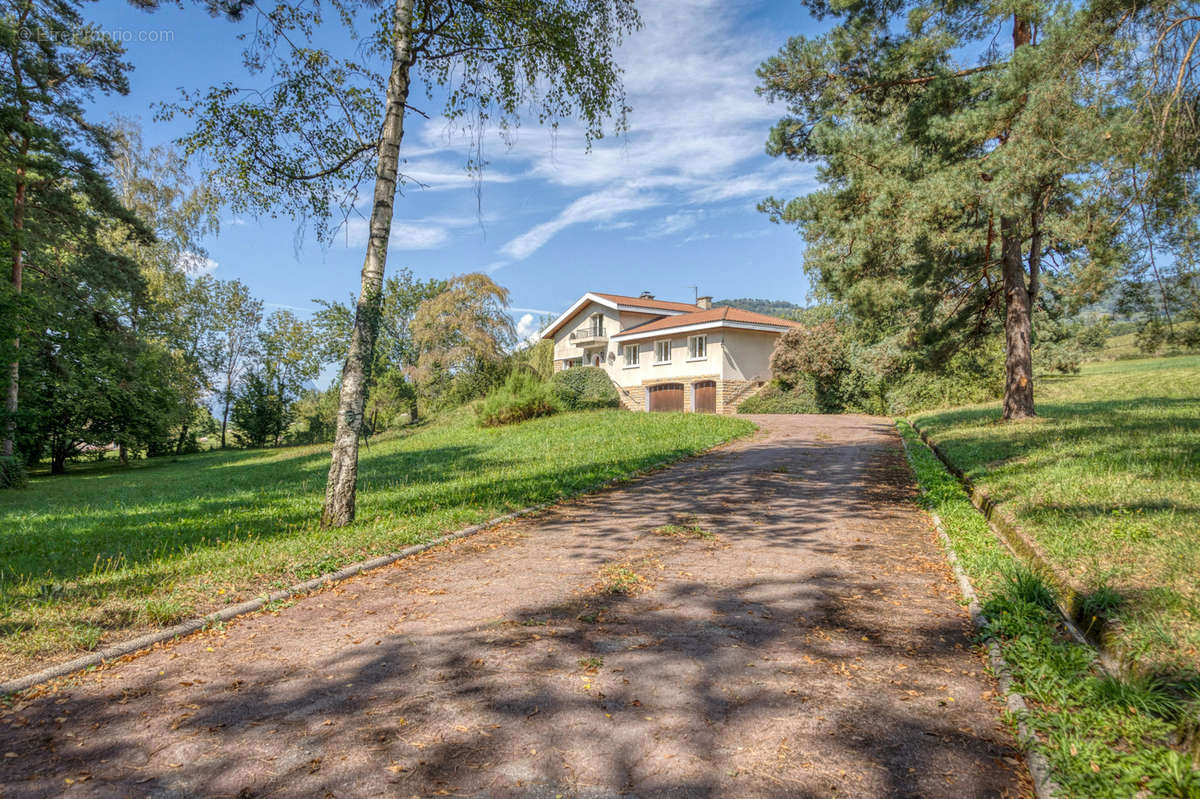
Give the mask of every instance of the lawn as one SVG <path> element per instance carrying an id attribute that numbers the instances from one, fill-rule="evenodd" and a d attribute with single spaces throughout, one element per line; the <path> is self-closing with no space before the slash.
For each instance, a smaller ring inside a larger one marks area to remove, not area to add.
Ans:
<path id="1" fill-rule="evenodd" d="M 1194 771 L 1188 749 L 1189 735 L 1194 746 L 1200 691 L 1139 675 L 1119 679 L 1103 672 L 1092 649 L 1066 633 L 1056 612 L 1054 589 L 1019 563 L 991 531 L 962 488 L 903 420 L 898 424 L 910 461 L 922 489 L 922 502 L 937 514 L 961 567 L 971 579 L 988 622 L 985 635 L 999 643 L 1016 689 L 1024 696 L 1029 709 L 1018 716 L 1034 735 L 1030 745 L 1045 755 L 1060 796 L 1096 799 L 1200 797 L 1200 771 Z"/>
<path id="2" fill-rule="evenodd" d="M 996 404 L 918 414 L 913 419 L 967 476 L 1009 512 L 1057 570 L 1117 617 L 1116 644 L 1120 656 L 1163 671 L 1200 668 L 1200 356 L 1089 363 L 1078 376 L 1039 378 L 1037 389 L 1039 419 L 1027 423 L 999 424 Z"/>
<path id="3" fill-rule="evenodd" d="M 0 677 L 9 678 L 66 657 L 327 572 L 370 556 L 383 554 L 516 509 L 561 498 L 712 447 L 754 429 L 748 421 L 716 416 L 601 411 L 560 415 L 505 428 L 478 429 L 468 413 L 403 434 L 375 440 L 361 451 L 357 524 L 327 532 L 317 526 L 328 462 L 328 446 L 251 451 L 220 451 L 140 462 L 128 468 L 102 464 L 82 466 L 63 477 L 35 476 L 25 490 L 0 492 Z"/>

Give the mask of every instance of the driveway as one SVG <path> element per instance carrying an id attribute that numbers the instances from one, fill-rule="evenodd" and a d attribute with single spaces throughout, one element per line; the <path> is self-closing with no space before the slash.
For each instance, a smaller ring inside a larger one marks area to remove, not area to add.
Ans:
<path id="1" fill-rule="evenodd" d="M 985 797 L 1026 795 L 1029 783 L 1001 717 L 997 689 L 970 640 L 970 624 L 928 519 L 912 502 L 915 492 L 895 431 L 886 419 L 852 416 L 761 417 L 756 436 L 626 484 L 355 578 L 288 606 L 159 648 L 1 713 L 0 796 L 340 796 L 618 797 L 853 796 Z"/>

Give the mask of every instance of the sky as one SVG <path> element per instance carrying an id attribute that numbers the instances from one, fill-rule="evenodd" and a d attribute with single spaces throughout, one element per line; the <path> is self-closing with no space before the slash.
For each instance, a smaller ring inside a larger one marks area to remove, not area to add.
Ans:
<path id="1" fill-rule="evenodd" d="M 527 120 L 508 144 L 493 132 L 482 140 L 487 164 L 480 189 L 466 171 L 467 143 L 441 118 L 435 105 L 413 100 L 431 119 L 408 113 L 401 171 L 419 181 L 405 186 L 396 205 L 387 269 L 406 267 L 423 279 L 483 270 L 511 292 L 511 312 L 522 336 L 532 333 L 541 317 L 560 313 L 587 290 L 635 295 L 647 289 L 661 299 L 690 301 L 698 294 L 721 298 L 756 297 L 805 303 L 809 287 L 801 266 L 804 244 L 794 228 L 773 224 L 754 207 L 766 196 L 794 197 L 814 188 L 813 167 L 766 156 L 763 146 L 771 126 L 784 112 L 757 95 L 755 68 L 793 35 L 818 31 L 799 3 L 724 0 L 656 0 L 637 3 L 644 26 L 625 41 L 618 54 L 631 113 L 628 133 L 596 141 L 588 152 L 579 128 L 567 122 L 556 133 Z M 242 67 L 238 34 L 249 26 L 209 17 L 196 4 L 146 13 L 124 3 L 106 2 L 87 9 L 88 18 L 124 41 L 131 70 L 129 95 L 95 97 L 92 111 L 100 120 L 114 114 L 139 119 L 147 146 L 169 142 L 188 132 L 188 119 L 155 120 L 157 104 L 177 99 L 181 90 L 197 90 L 229 80 L 253 86 Z M 220 279 L 241 279 L 269 307 L 311 313 L 314 298 L 346 299 L 358 289 L 365 242 L 366 220 L 351 218 L 334 244 L 323 246 L 310 234 L 299 242 L 295 220 L 224 213 L 220 233 L 206 242 L 206 269 Z"/>

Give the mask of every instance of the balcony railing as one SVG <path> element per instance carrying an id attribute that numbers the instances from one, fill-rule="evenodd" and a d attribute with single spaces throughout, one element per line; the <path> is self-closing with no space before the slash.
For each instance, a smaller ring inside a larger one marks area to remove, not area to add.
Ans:
<path id="1" fill-rule="evenodd" d="M 608 339 L 604 326 L 596 326 L 594 325 L 587 328 L 570 333 L 569 340 L 579 346 L 583 347 L 607 343 Z"/>

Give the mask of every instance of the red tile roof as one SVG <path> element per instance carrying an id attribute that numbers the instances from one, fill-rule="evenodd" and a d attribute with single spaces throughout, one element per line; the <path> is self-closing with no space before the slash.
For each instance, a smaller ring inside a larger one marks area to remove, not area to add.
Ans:
<path id="1" fill-rule="evenodd" d="M 595 292 L 588 292 L 594 295 L 619 304 L 673 311 L 691 312 L 696 310 L 696 305 L 692 304 L 636 297 Z"/>
<path id="2" fill-rule="evenodd" d="M 718 322 L 726 322 L 771 325 L 781 327 L 801 327 L 800 323 L 776 317 L 727 306 L 721 306 L 706 310 L 700 310 L 675 316 L 666 317 L 644 323 L 622 331 L 617 335 L 622 336 L 670 330 L 681 327 Z"/>

